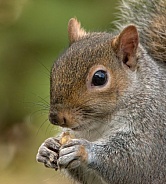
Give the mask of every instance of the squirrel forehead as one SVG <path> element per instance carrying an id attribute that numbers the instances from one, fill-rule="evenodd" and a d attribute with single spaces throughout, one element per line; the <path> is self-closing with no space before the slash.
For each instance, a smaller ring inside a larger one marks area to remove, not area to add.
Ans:
<path id="1" fill-rule="evenodd" d="M 94 33 L 89 33 L 81 39 L 73 43 L 69 48 L 70 51 L 70 49 L 74 50 L 81 49 L 85 50 L 90 49 L 94 49 L 98 46 L 101 46 L 109 41 L 113 36 L 112 34 L 104 32 L 92 32 Z"/>
<path id="2" fill-rule="evenodd" d="M 92 66 L 100 64 L 104 64 L 107 65 L 109 52 L 108 53 L 108 48 L 111 47 L 109 43 L 112 37 L 109 33 L 95 33 L 93 34 L 91 33 L 81 40 L 74 42 L 55 62 L 52 68 L 51 77 L 51 91 L 56 93 L 56 95 L 62 94 L 60 95 L 64 97 L 66 95 L 70 96 L 72 92 L 73 91 L 77 91 L 73 88 L 77 86 L 77 89 L 81 88 L 81 90 L 84 90 L 86 79 L 89 71 Z M 104 60 L 104 58 L 108 58 Z"/>
<path id="3" fill-rule="evenodd" d="M 54 75 L 54 80 L 58 77 L 60 81 L 63 78 L 67 78 L 64 80 L 70 80 L 70 82 L 72 82 L 71 80 L 75 80 L 72 78 L 76 77 L 79 78 L 85 77 L 86 73 L 88 69 L 95 64 L 103 64 L 103 58 L 108 54 L 105 49 L 106 47 L 111 49 L 110 45 L 109 43 L 112 37 L 112 35 L 108 33 L 91 33 L 81 40 L 78 41 L 72 44 L 55 62 L 52 69 L 52 75 Z"/>
<path id="4" fill-rule="evenodd" d="M 106 46 L 107 48 L 111 46 L 110 41 L 113 36 L 111 34 L 107 33 L 92 33 L 90 34 L 89 34 L 82 39 L 73 43 L 57 60 L 55 63 L 56 63 L 54 67 L 62 65 L 63 66 L 68 65 L 68 67 L 82 67 L 81 63 L 84 64 L 81 62 L 85 62 L 86 65 L 93 63 L 93 59 L 95 62 L 95 59 L 99 58 L 103 58 L 103 57 L 106 53 Z M 79 62 L 80 64 L 80 65 L 78 64 Z"/>

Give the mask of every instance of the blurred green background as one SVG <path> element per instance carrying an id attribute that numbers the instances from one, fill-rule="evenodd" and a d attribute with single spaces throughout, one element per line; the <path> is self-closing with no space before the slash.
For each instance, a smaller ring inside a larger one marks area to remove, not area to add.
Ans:
<path id="1" fill-rule="evenodd" d="M 68 45 L 67 25 L 70 18 L 77 17 L 81 22 L 84 28 L 88 31 L 110 31 L 112 27 L 111 21 L 115 20 L 116 4 L 116 0 L 86 0 L 82 1 L 74 0 L 11 0 L 0 0 L 0 184 L 35 184 L 40 183 L 42 184 L 71 183 L 56 171 L 45 168 L 42 164 L 38 164 L 35 159 L 38 148 L 43 141 L 49 137 L 54 135 L 58 132 L 58 128 L 50 124 L 47 119 L 49 106 L 49 72 L 52 65 L 58 56 Z"/>

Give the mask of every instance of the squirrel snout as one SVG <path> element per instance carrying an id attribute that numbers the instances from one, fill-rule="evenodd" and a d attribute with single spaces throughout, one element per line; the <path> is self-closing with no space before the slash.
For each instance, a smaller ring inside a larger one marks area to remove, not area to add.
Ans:
<path id="1" fill-rule="evenodd" d="M 49 116 L 49 120 L 52 124 L 57 125 L 59 125 L 58 120 L 57 114 L 55 113 L 50 113 Z"/>
<path id="2" fill-rule="evenodd" d="M 61 126 L 65 127 L 67 122 L 67 121 L 66 117 L 60 114 L 54 113 L 50 113 L 49 116 L 49 120 L 52 124 Z"/>
<path id="3" fill-rule="evenodd" d="M 53 113 L 55 112 L 50 112 L 49 116 L 49 120 L 52 124 L 64 127 L 70 127 L 71 120 L 70 116 L 71 115 L 66 112 L 61 112 Z"/>

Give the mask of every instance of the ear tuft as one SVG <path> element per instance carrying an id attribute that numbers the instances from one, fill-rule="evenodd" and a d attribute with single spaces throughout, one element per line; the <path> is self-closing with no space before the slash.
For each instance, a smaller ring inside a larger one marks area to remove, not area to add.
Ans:
<path id="1" fill-rule="evenodd" d="M 81 29 L 81 25 L 76 18 L 72 18 L 69 20 L 68 27 L 68 34 L 70 45 L 76 41 L 80 40 L 81 38 L 87 34 L 85 30 L 82 28 Z"/>
<path id="2" fill-rule="evenodd" d="M 124 29 L 120 34 L 120 35 L 115 38 L 112 42 L 112 46 L 116 51 L 118 55 L 122 60 L 125 65 L 132 70 L 134 70 L 137 63 L 136 62 L 136 54 L 138 46 L 139 40 L 138 32 L 136 27 L 134 25 L 130 25 Z"/>

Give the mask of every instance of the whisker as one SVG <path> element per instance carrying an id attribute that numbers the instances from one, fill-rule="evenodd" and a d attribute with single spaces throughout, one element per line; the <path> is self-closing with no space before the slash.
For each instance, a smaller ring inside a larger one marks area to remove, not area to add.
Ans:
<path id="1" fill-rule="evenodd" d="M 50 69 L 48 69 L 42 62 L 38 62 L 44 67 L 44 70 L 45 68 L 48 73 L 46 74 L 50 75 Z"/>
<path id="2" fill-rule="evenodd" d="M 36 134 L 36 137 L 38 135 L 40 130 L 43 126 L 48 120 L 48 118 L 44 120 L 44 121 L 40 126 Z"/>
<path id="3" fill-rule="evenodd" d="M 50 96 L 47 96 L 44 98 L 34 93 L 32 93 L 32 94 L 41 100 L 42 100 L 43 103 L 49 106 L 50 105 L 48 101 L 44 100 Z"/>
<path id="4" fill-rule="evenodd" d="M 23 103 L 30 104 L 34 107 L 34 106 L 38 106 L 46 108 L 49 108 L 49 105 L 46 105 L 41 102 L 25 102 Z"/>
<path id="5" fill-rule="evenodd" d="M 44 115 L 48 114 L 48 110 L 46 109 L 47 110 L 43 109 L 38 109 L 40 110 L 37 110 L 30 114 L 30 122 L 34 121 L 32 120 L 34 116 L 34 114 L 37 118 L 37 115 L 36 114 L 40 113 L 38 116 L 38 117 L 44 116 Z"/>
<path id="6" fill-rule="evenodd" d="M 48 128 L 49 128 L 51 124 L 49 123 L 46 129 L 45 134 L 46 136 L 47 134 Z M 48 122 L 48 119 L 47 120 Z"/>

